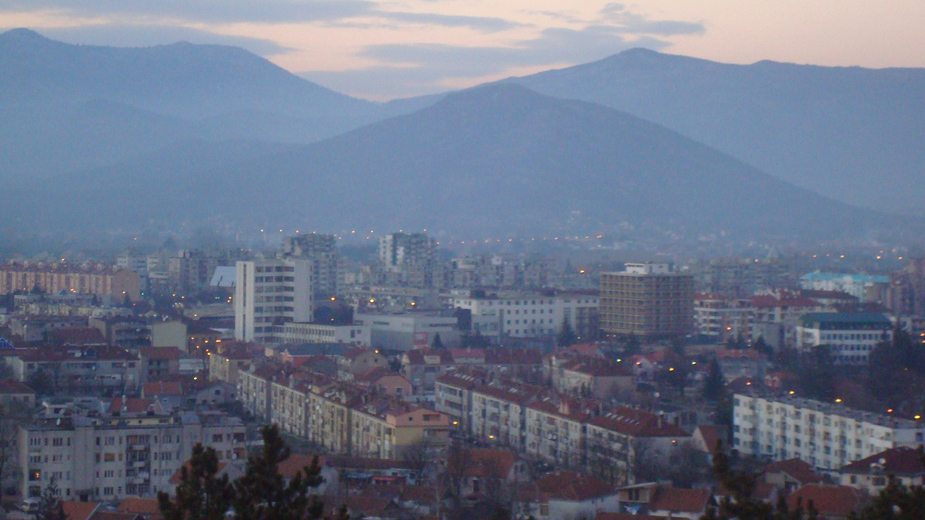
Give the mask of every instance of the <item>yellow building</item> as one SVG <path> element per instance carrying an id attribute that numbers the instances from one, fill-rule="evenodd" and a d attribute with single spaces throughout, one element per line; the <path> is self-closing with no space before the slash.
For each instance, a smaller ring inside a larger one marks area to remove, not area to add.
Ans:
<path id="1" fill-rule="evenodd" d="M 113 297 L 115 303 L 119 303 L 127 297 L 132 301 L 140 300 L 140 279 L 138 274 L 129 270 L 101 264 L 87 264 L 76 266 L 65 263 L 25 262 L 21 263 L 9 263 L 0 265 L 0 294 L 8 294 L 18 291 L 31 291 L 36 288 L 46 293 L 55 293 L 66 292 L 78 294 L 108 295 Z"/>

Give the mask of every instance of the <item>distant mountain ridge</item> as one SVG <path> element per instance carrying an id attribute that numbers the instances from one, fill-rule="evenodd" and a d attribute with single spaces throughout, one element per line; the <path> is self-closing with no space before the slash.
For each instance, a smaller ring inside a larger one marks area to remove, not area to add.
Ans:
<path id="1" fill-rule="evenodd" d="M 656 122 L 740 159 L 789 182 L 849 203 L 894 212 L 925 214 L 925 145 L 925 69 L 868 69 L 857 67 L 826 67 L 762 61 L 751 65 L 731 65 L 635 48 L 593 63 L 507 80 L 547 95 L 598 103 Z"/>
<path id="2" fill-rule="evenodd" d="M 340 94 L 296 76 L 262 58 L 235 47 L 181 43 L 151 47 L 127 48 L 73 45 L 52 40 L 28 29 L 13 29 L 0 35 L 0 126 L 8 131 L 0 133 L 0 181 L 14 182 L 114 164 L 182 140 L 220 141 L 230 139 L 306 143 L 329 137 L 381 118 L 379 105 Z"/>
<path id="3" fill-rule="evenodd" d="M 335 229 L 366 227 L 420 229 L 478 240 L 570 232 L 599 232 L 614 236 L 648 229 L 687 237 L 715 233 L 780 240 L 854 237 L 887 233 L 904 220 L 854 208 L 784 183 L 754 168 L 660 126 L 614 110 L 592 104 L 547 97 L 518 86 L 500 84 L 456 93 L 419 112 L 389 119 L 321 142 L 220 167 L 193 177 L 163 183 L 139 173 L 123 180 L 116 191 L 105 188 L 125 167 L 103 173 L 85 187 L 42 184 L 27 190 L 20 203 L 29 206 L 28 193 L 61 193 L 59 198 L 71 226 L 96 226 L 118 219 L 126 226 L 141 226 L 155 211 L 162 225 L 192 227 L 198 219 L 212 219 L 242 229 L 269 227 Z M 99 213 L 81 213 L 78 202 L 88 198 L 114 201 L 115 206 Z M 128 192 L 144 200 L 118 196 Z M 907 229 L 921 229 L 920 221 Z"/>

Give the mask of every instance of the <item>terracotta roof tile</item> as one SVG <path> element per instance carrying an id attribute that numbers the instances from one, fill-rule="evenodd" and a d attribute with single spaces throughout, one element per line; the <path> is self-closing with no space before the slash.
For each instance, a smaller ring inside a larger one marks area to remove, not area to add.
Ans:
<path id="1" fill-rule="evenodd" d="M 63 500 L 65 501 L 61 501 L 62 507 L 68 520 L 87 520 L 97 508 L 100 504 L 97 502 L 82 502 Z"/>
<path id="2" fill-rule="evenodd" d="M 901 447 L 886 450 L 863 459 L 851 463 L 841 468 L 841 472 L 856 473 L 854 472 L 869 473 L 872 465 L 881 465 L 884 473 L 900 476 L 908 476 L 925 474 L 925 462 L 923 462 L 921 452 L 917 449 L 909 447 Z"/>
<path id="3" fill-rule="evenodd" d="M 711 498 L 712 494 L 711 490 L 707 489 L 686 489 L 660 485 L 657 487 L 654 498 L 650 500 L 649 511 L 668 511 L 672 513 L 700 513 L 704 512 Z"/>
<path id="4" fill-rule="evenodd" d="M 850 513 L 858 511 L 862 506 L 863 496 L 859 490 L 848 486 L 829 486 L 817 484 L 808 484 L 797 490 L 787 497 L 788 507 L 792 510 L 796 508 L 798 500 L 802 499 L 801 503 L 806 509 L 811 501 L 815 509 L 822 515 L 848 516 Z"/>
<path id="5" fill-rule="evenodd" d="M 816 473 L 811 465 L 797 458 L 793 458 L 787 460 L 775 462 L 764 468 L 764 473 L 784 473 L 792 478 L 802 484 L 817 483 L 822 481 L 822 477 Z"/>

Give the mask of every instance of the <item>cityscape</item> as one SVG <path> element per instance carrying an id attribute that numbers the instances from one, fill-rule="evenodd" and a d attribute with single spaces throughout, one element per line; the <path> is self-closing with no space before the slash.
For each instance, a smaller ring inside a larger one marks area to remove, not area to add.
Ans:
<path id="1" fill-rule="evenodd" d="M 218 2 L 107 2 L 79 0 L 0 3 L 0 520 L 904 520 L 925 518 L 925 62 L 919 27 L 925 8 L 907 1 L 879 9 L 790 2 L 719 7 L 715 3 L 503 2 L 305 0 Z"/>

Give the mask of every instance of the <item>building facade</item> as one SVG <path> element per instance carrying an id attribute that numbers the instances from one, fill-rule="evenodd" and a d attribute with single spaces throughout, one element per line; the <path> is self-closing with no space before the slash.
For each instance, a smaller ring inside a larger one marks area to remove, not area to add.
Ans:
<path id="1" fill-rule="evenodd" d="M 799 398 L 768 398 L 734 394 L 733 448 L 743 454 L 778 461 L 797 457 L 821 470 L 836 470 L 852 462 L 892 448 L 921 446 L 925 441 L 925 426 L 919 422 L 891 416 L 858 411 L 836 403 L 829 403 Z"/>
<path id="2" fill-rule="evenodd" d="M 313 321 L 312 262 L 305 260 L 288 259 L 284 260 L 248 261 L 236 262 L 236 282 L 234 303 L 235 311 L 235 339 L 268 343 L 276 342 L 276 328 L 290 322 L 309 322 Z"/>
<path id="3" fill-rule="evenodd" d="M 693 277 L 673 271 L 669 264 L 647 264 L 626 264 L 626 271 L 601 274 L 600 312 L 601 329 L 605 334 L 623 336 L 633 335 L 644 339 L 654 339 L 686 335 L 693 332 Z"/>

